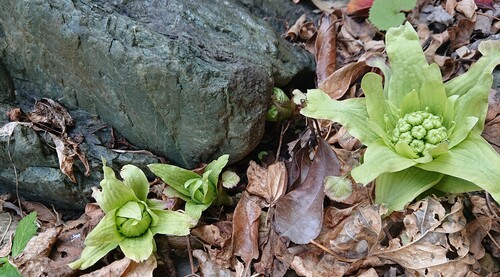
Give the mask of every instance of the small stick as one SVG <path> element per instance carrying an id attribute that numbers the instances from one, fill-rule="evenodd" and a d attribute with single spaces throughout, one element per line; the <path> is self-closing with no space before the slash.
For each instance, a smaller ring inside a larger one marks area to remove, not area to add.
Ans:
<path id="1" fill-rule="evenodd" d="M 189 235 L 187 237 L 186 235 L 188 252 L 189 259 L 192 275 L 195 275 L 195 269 L 193 260 L 192 253 L 191 245 Z"/>

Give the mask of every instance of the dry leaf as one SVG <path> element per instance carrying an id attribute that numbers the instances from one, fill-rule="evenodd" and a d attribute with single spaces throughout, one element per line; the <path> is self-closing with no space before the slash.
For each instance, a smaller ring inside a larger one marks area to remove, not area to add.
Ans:
<path id="1" fill-rule="evenodd" d="M 475 4 L 474 0 L 460 0 L 462 1 L 458 2 L 455 8 L 456 10 L 457 11 L 463 14 L 469 19 L 475 21 L 473 18 L 475 16 L 475 12 L 477 8 L 476 4 Z"/>
<path id="2" fill-rule="evenodd" d="M 250 161 L 250 164 L 247 170 L 248 184 L 246 189 L 248 193 L 258 196 L 266 200 L 267 204 L 272 206 L 285 192 L 287 187 L 288 179 L 285 163 L 281 162 L 277 162 L 272 164 L 266 169 L 260 166 L 253 161 Z"/>
<path id="3" fill-rule="evenodd" d="M 55 101 L 47 98 L 43 98 L 36 102 L 33 111 L 27 114 L 29 120 L 34 123 L 40 126 L 41 130 L 46 130 L 61 134 L 66 133 L 66 128 L 69 126 L 73 126 L 74 123 L 72 118 L 68 111 L 61 105 Z"/>
<path id="4" fill-rule="evenodd" d="M 153 271 L 157 266 L 157 262 L 155 256 L 151 255 L 148 259 L 142 262 L 138 263 L 131 260 L 126 257 L 120 260 L 117 260 L 110 264 L 98 270 L 92 272 L 88 274 L 82 275 L 82 277 L 107 277 L 111 276 L 132 277 L 144 277 L 153 276 Z"/>
<path id="5" fill-rule="evenodd" d="M 326 93 L 333 99 L 337 99 L 341 98 L 358 79 L 370 70 L 370 67 L 363 61 L 356 62 L 350 63 L 337 70 L 321 82 L 318 84 L 318 88 L 322 90 Z"/>
<path id="6" fill-rule="evenodd" d="M 257 201 L 259 201 L 257 197 L 251 195 L 247 192 L 243 192 L 243 196 L 238 203 L 235 209 L 233 218 L 233 234 L 234 254 L 240 256 L 248 268 L 252 260 L 259 258 L 259 249 L 258 245 L 259 241 L 259 220 L 261 213 L 261 209 Z"/>
<path id="7" fill-rule="evenodd" d="M 367 16 L 369 8 L 373 5 L 373 0 L 350 0 L 348 5 L 347 8 L 347 13 L 350 15 L 357 15 L 355 16 L 363 15 Z"/>
<path id="8" fill-rule="evenodd" d="M 327 14 L 323 14 L 320 19 L 320 24 L 317 33 L 315 43 L 316 69 L 317 83 L 320 84 L 330 76 L 336 69 L 336 32 L 335 21 L 338 19 L 333 15 Z"/>
<path id="9" fill-rule="evenodd" d="M 208 254 L 201 250 L 194 250 L 193 252 L 193 256 L 197 259 L 200 265 L 199 266 L 200 270 L 203 275 L 201 276 L 210 277 L 237 277 L 236 273 L 233 272 L 228 269 L 219 266 L 210 260 Z"/>
<path id="10" fill-rule="evenodd" d="M 288 30 L 285 35 L 285 39 L 292 41 L 295 41 L 299 36 L 300 38 L 300 32 L 302 27 L 306 22 L 307 19 L 305 14 L 304 14 L 298 18 L 294 24 Z"/>
<path id="11" fill-rule="evenodd" d="M 451 27 L 447 29 L 450 36 L 450 43 L 451 43 L 450 47 L 452 51 L 454 51 L 462 46 L 470 44 L 470 39 L 473 32 L 475 26 L 474 22 L 468 19 L 459 19 L 456 26 Z"/>
<path id="12" fill-rule="evenodd" d="M 295 189 L 279 199 L 276 204 L 275 223 L 276 230 L 280 235 L 289 237 L 292 242 L 299 244 L 307 243 L 317 237 L 321 229 L 323 217 L 323 206 L 324 194 L 323 181 L 326 176 L 339 176 L 340 165 L 336 155 L 328 144 L 323 139 L 319 138 L 319 144 L 314 159 L 303 183 Z"/>
<path id="13" fill-rule="evenodd" d="M 463 204 L 458 200 L 447 214 L 440 202 L 433 198 L 428 197 L 408 207 L 408 209 L 415 211 L 411 214 L 408 214 L 403 221 L 405 227 L 400 237 L 389 240 L 389 247 L 380 247 L 379 252 L 372 254 L 382 257 L 390 259 L 396 262 L 402 266 L 409 272 L 416 272 L 423 275 L 427 272 L 440 273 L 449 276 L 450 272 L 450 268 L 456 267 L 458 273 L 468 269 L 473 260 L 468 256 L 469 246 L 469 242 L 464 228 L 466 221 L 463 215 Z"/>

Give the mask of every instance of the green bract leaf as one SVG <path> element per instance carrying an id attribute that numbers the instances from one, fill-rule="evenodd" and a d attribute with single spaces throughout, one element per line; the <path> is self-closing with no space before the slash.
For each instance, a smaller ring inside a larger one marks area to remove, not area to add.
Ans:
<path id="1" fill-rule="evenodd" d="M 389 212 L 403 210 L 405 206 L 422 193 L 427 190 L 440 181 L 444 174 L 430 172 L 413 167 L 401 171 L 393 173 L 385 173 L 381 175 L 376 179 L 375 194 L 375 202 L 379 204 L 386 204 Z"/>
<path id="2" fill-rule="evenodd" d="M 240 181 L 240 177 L 233 171 L 228 170 L 224 172 L 223 172 L 221 177 L 222 179 L 222 183 L 223 187 L 228 188 L 234 188 Z"/>
<path id="3" fill-rule="evenodd" d="M 85 246 L 95 246 L 112 243 L 117 243 L 123 240 L 124 236 L 119 233 L 115 222 L 116 214 L 116 210 L 112 210 L 107 214 L 103 217 L 96 227 L 88 234 L 85 240 Z"/>
<path id="4" fill-rule="evenodd" d="M 81 258 L 67 265 L 73 269 L 79 269 L 83 270 L 95 264 L 99 260 L 112 250 L 118 246 L 118 243 L 106 243 L 95 246 L 86 246 L 81 254 Z"/>
<path id="5" fill-rule="evenodd" d="M 17 268 L 12 265 L 8 260 L 7 258 L 0 258 L 0 276 L 17 277 L 22 277 L 19 272 Z"/>
<path id="6" fill-rule="evenodd" d="M 446 175 L 432 188 L 443 192 L 452 193 L 460 193 L 476 191 L 481 190 L 481 188 L 470 182 L 462 179 Z"/>
<path id="7" fill-rule="evenodd" d="M 361 87 L 365 95 L 367 112 L 369 116 L 383 131 L 385 134 L 388 130 L 392 130 L 395 126 L 397 119 L 395 116 L 396 110 L 391 104 L 384 99 L 384 91 L 382 85 L 382 78 L 380 75 L 373 73 L 367 73 L 362 80 Z"/>
<path id="8" fill-rule="evenodd" d="M 350 134 L 357 138 L 364 144 L 369 144 L 377 139 L 378 136 L 374 130 L 366 123 L 369 117 L 368 114 L 365 99 L 362 98 L 350 99 L 339 101 L 332 100 L 328 95 L 320 90 L 314 89 L 312 90 L 308 90 L 307 97 L 307 106 L 300 111 L 304 116 L 320 119 L 327 119 L 341 123 L 348 130 Z"/>
<path id="9" fill-rule="evenodd" d="M 14 238 L 12 246 L 12 257 L 16 258 L 24 249 L 29 241 L 36 233 L 37 228 L 36 223 L 37 212 L 32 212 L 22 219 L 19 223 L 15 231 Z"/>
<path id="10" fill-rule="evenodd" d="M 399 107 L 404 96 L 414 90 L 419 91 L 425 81 L 435 81 L 442 82 L 439 67 L 428 65 L 421 47 L 417 34 L 409 22 L 404 25 L 396 28 L 391 28 L 386 35 L 386 50 L 390 62 L 391 74 L 389 82 L 388 99 L 394 106 Z"/>
<path id="11" fill-rule="evenodd" d="M 150 227 L 152 234 L 167 234 L 181 236 L 188 235 L 190 231 L 190 228 L 196 226 L 196 221 L 188 215 L 182 213 L 165 210 L 154 210 L 153 208 L 152 212 L 156 214 L 159 219 L 158 224 Z"/>
<path id="12" fill-rule="evenodd" d="M 93 196 L 103 211 L 106 213 L 118 208 L 130 201 L 137 201 L 139 200 L 132 189 L 121 181 L 117 179 L 114 172 L 111 168 L 106 166 L 106 162 L 107 161 L 103 160 L 103 164 L 104 178 L 100 183 L 102 188 L 102 192 L 97 191 L 99 190 L 94 190 Z"/>
<path id="13" fill-rule="evenodd" d="M 441 155 L 435 159 L 430 163 L 416 165 L 422 169 L 437 172 L 466 180 L 475 184 L 490 193 L 497 202 L 500 203 L 500 169 L 500 157 L 487 141 L 482 138 L 479 134 L 471 133 L 463 142 L 456 146 L 446 154 Z"/>
<path id="14" fill-rule="evenodd" d="M 120 248 L 127 258 L 131 259 L 137 262 L 143 261 L 149 258 L 153 252 L 154 244 L 154 240 L 152 232 L 149 229 L 146 233 L 138 237 L 130 238 L 126 238 L 119 243 Z"/>
<path id="15" fill-rule="evenodd" d="M 411 10 L 416 4 L 416 0 L 375 0 L 372 5 L 369 11 L 369 19 L 371 23 L 381 30 L 386 30 L 392 27 L 395 27 L 403 23 L 405 19 L 405 14 L 400 11 Z"/>
<path id="16" fill-rule="evenodd" d="M 353 169 L 351 173 L 352 177 L 358 182 L 363 184 L 367 184 L 381 174 L 387 172 L 395 172 L 403 170 L 416 164 L 416 162 L 410 159 L 401 156 L 386 146 L 381 138 L 370 145 L 366 151 L 364 156 L 364 160 L 363 164 Z M 380 162 L 382 158 L 384 162 Z"/>
<path id="17" fill-rule="evenodd" d="M 120 174 L 123 179 L 123 182 L 128 186 L 134 191 L 137 198 L 142 201 L 146 201 L 149 190 L 149 183 L 143 171 L 137 167 L 132 165 L 126 165 L 121 169 Z"/>
<path id="18" fill-rule="evenodd" d="M 229 157 L 229 155 L 225 154 L 227 155 L 223 155 L 216 160 L 215 160 L 208 164 L 204 172 L 211 171 L 208 177 L 209 181 L 216 186 L 217 185 L 219 176 L 222 170 L 226 165 L 228 161 Z"/>
<path id="19" fill-rule="evenodd" d="M 188 189 L 185 188 L 184 185 L 186 181 L 200 177 L 199 175 L 193 172 L 176 166 L 164 164 L 151 164 L 147 166 L 154 174 L 160 178 L 167 184 L 179 193 L 182 194 L 189 199 L 190 194 Z"/>

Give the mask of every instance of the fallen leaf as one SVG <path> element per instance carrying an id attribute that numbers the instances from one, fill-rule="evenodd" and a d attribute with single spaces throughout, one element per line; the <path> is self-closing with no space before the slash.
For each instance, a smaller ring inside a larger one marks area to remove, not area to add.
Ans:
<path id="1" fill-rule="evenodd" d="M 73 170 L 75 156 L 79 158 L 84 165 L 86 169 L 85 176 L 90 176 L 90 167 L 84 153 L 79 149 L 78 143 L 75 142 L 70 138 L 66 136 L 61 137 L 53 134 L 49 133 L 55 145 L 56 151 L 58 157 L 60 170 L 74 183 L 77 183 Z"/>
<path id="2" fill-rule="evenodd" d="M 219 266 L 210 260 L 208 254 L 201 250 L 197 249 L 193 251 L 193 257 L 194 257 L 198 260 L 200 271 L 201 269 L 202 276 L 217 277 L 237 277 L 236 273 L 228 269 Z"/>
<path id="3" fill-rule="evenodd" d="M 293 254 L 287 252 L 287 248 L 289 244 L 289 240 L 285 237 L 283 237 L 276 233 L 276 231 L 270 226 L 269 230 L 264 234 L 266 235 L 260 237 L 260 244 L 261 254 L 260 261 L 254 264 L 254 268 L 256 272 L 262 274 L 266 276 L 273 276 L 280 277 L 285 275 L 293 259 Z"/>
<path id="4" fill-rule="evenodd" d="M 345 6 L 344 1 L 332 0 L 312 0 L 313 4 L 317 7 L 322 11 L 326 13 L 332 13 L 337 9 L 344 8 Z"/>
<path id="5" fill-rule="evenodd" d="M 252 260 L 259 258 L 259 249 L 258 245 L 259 241 L 259 220 L 261 213 L 261 209 L 257 202 L 259 201 L 257 197 L 251 195 L 247 192 L 243 192 L 243 196 L 238 203 L 235 209 L 233 218 L 233 234 L 234 254 L 241 257 L 248 268 Z"/>
<path id="6" fill-rule="evenodd" d="M 133 277 L 137 277 L 139 276 L 144 277 L 153 276 L 153 271 L 157 266 L 157 261 L 154 255 L 151 255 L 148 259 L 142 262 L 138 263 L 131 260 L 125 257 L 123 259 L 114 261 L 110 264 L 88 274 L 82 275 L 80 276 L 84 277 L 106 277 L 110 276 Z"/>
<path id="7" fill-rule="evenodd" d="M 285 164 L 282 162 L 277 162 L 272 164 L 266 169 L 260 166 L 253 161 L 250 161 L 250 164 L 247 170 L 248 184 L 246 189 L 248 193 L 258 196 L 266 200 L 268 205 L 273 206 L 278 199 L 285 193 L 288 182 L 288 178 Z"/>
<path id="8" fill-rule="evenodd" d="M 371 253 L 373 248 L 377 245 L 383 235 L 382 230 L 382 222 L 381 215 L 387 212 L 387 210 L 377 205 L 370 205 L 372 206 L 361 207 L 351 216 L 344 221 L 341 231 L 336 235 L 335 239 L 330 241 L 330 249 L 339 256 L 353 261 L 367 257 Z"/>
<path id="9" fill-rule="evenodd" d="M 457 25 L 447 29 L 450 36 L 450 47 L 452 51 L 454 51 L 462 46 L 470 44 L 470 39 L 472 34 L 474 30 L 475 24 L 474 22 L 468 19 L 459 19 Z"/>
<path id="10" fill-rule="evenodd" d="M 463 271 L 467 272 L 473 260 L 468 254 L 469 250 L 469 243 L 465 229 L 465 225 L 466 221 L 463 215 L 463 206 L 460 200 L 453 205 L 448 214 L 439 201 L 431 197 L 428 197 L 408 207 L 409 210 L 414 210 L 414 212 L 405 216 L 403 222 L 405 227 L 400 237 L 389 240 L 389 247 L 381 247 L 374 255 L 392 260 L 404 267 L 407 271 L 416 274 L 424 275 L 428 272 L 434 273 L 432 275 L 449 273 L 451 269 L 459 276 L 464 276 Z"/>
<path id="11" fill-rule="evenodd" d="M 370 67 L 366 65 L 365 61 L 359 61 L 345 65 L 334 72 L 321 82 L 318 84 L 318 88 L 322 90 L 326 93 L 333 99 L 337 99 L 341 98 L 358 79 L 370 70 Z"/>
<path id="12" fill-rule="evenodd" d="M 480 8 L 485 9 L 494 9 L 493 0 L 474 0 L 475 4 Z"/>
<path id="13" fill-rule="evenodd" d="M 372 5 L 373 4 L 373 0 L 350 0 L 347 7 L 347 13 L 350 15 L 359 15 L 363 14 L 364 15 L 368 15 L 368 11 L 369 9 Z"/>
<path id="14" fill-rule="evenodd" d="M 317 83 L 320 84 L 330 76 L 335 71 L 336 67 L 336 36 L 337 34 L 335 25 L 335 21 L 337 20 L 336 16 L 329 14 L 323 14 L 320 19 L 320 22 L 316 37 L 315 44 L 316 70 Z"/>
<path id="15" fill-rule="evenodd" d="M 12 246 L 12 241 L 13 235 L 19 222 L 20 218 L 14 217 L 8 212 L 0 211 L 0 234 L 1 238 L 0 243 L 0 257 L 6 257 L 10 254 Z"/>
<path id="16" fill-rule="evenodd" d="M 299 17 L 293 25 L 286 31 L 285 35 L 285 39 L 292 41 L 292 42 L 296 40 L 300 37 L 300 34 L 302 26 L 306 23 L 307 18 L 305 14 L 303 14 L 303 15 Z"/>
<path id="17" fill-rule="evenodd" d="M 32 112 L 27 113 L 28 119 L 35 124 L 39 125 L 42 130 L 46 130 L 54 132 L 60 134 L 66 133 L 66 128 L 73 125 L 74 123 L 72 118 L 68 111 L 61 105 L 57 102 L 51 99 L 47 98 L 43 98 L 36 102 L 34 108 Z"/>
<path id="18" fill-rule="evenodd" d="M 293 242 L 299 244 L 305 244 L 317 237 L 321 229 L 323 217 L 323 201 L 325 196 L 323 189 L 323 181 L 326 176 L 338 176 L 340 168 L 339 162 L 335 154 L 329 145 L 323 139 L 319 138 L 319 142 L 314 159 L 303 183 L 293 190 L 278 200 L 276 205 L 275 222 L 276 231 L 282 236 L 286 236 Z"/>
<path id="19" fill-rule="evenodd" d="M 472 20 L 475 15 L 475 10 L 476 12 L 477 7 L 474 1 L 475 0 L 460 0 L 462 1 L 458 2 L 455 8 L 456 10 L 457 11 L 465 15 L 465 17 L 471 20 Z"/>

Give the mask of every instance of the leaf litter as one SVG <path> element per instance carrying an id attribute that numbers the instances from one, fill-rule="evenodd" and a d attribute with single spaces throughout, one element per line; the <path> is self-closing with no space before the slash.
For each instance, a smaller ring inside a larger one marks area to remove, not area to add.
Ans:
<path id="1" fill-rule="evenodd" d="M 194 274 L 209 276 L 247 276 L 258 274 L 266 276 L 285 276 L 290 270 L 301 276 L 494 276 L 500 273 L 500 210 L 487 194 L 476 193 L 440 198 L 432 195 L 411 204 L 404 211 L 387 214 L 385 207 L 373 204 L 373 185 L 363 187 L 349 179 L 349 170 L 358 165 L 364 150 L 363 146 L 335 122 L 308 122 L 303 134 L 289 140 L 287 151 L 278 158 L 246 162 L 244 177 L 227 188 L 236 205 L 225 207 L 217 217 L 205 216 L 187 240 L 158 239 L 158 254 L 140 265 L 127 259 L 118 251 L 113 251 L 97 265 L 84 272 L 76 272 L 65 266 L 81 254 L 85 237 L 104 215 L 96 204 L 88 204 L 80 218 L 65 221 L 63 214 L 36 202 L 20 201 L 7 193 L 0 198 L 0 257 L 11 252 L 13 233 L 21 216 L 36 210 L 41 228 L 23 253 L 12 260 L 24 276 L 120 276 L 157 276 L 159 269 L 174 276 L 176 270 L 164 251 L 175 249 L 191 253 L 198 263 L 191 259 Z M 283 36 L 287 39 L 310 51 L 316 58 L 316 84 L 335 100 L 362 96 L 358 79 L 369 70 L 383 74 L 385 63 L 383 34 L 368 23 L 368 10 L 374 2 L 369 0 L 350 0 L 347 6 L 330 1 L 311 1 L 323 12 L 317 24 L 303 14 Z M 419 0 L 416 7 L 403 14 L 417 29 L 427 60 L 438 64 L 445 80 L 461 74 L 478 58 L 477 44 L 482 40 L 497 37 L 500 29 L 499 4 L 491 0 L 433 1 Z M 71 138 L 66 131 L 75 123 L 66 109 L 51 99 L 36 101 L 33 111 L 26 113 L 20 109 L 12 109 L 8 114 L 12 122 L 0 128 L 0 136 L 9 137 L 20 124 L 51 135 L 58 155 L 62 172 L 75 182 L 72 166 L 77 157 L 89 168 L 77 138 Z M 491 90 L 488 113 L 483 137 L 500 153 L 500 99 L 498 91 Z M 324 190 L 324 178 L 334 176 L 352 184 L 352 193 L 346 198 L 326 198 Z M 151 185 L 152 195 L 171 206 L 179 202 L 162 195 L 164 184 L 156 182 Z"/>

